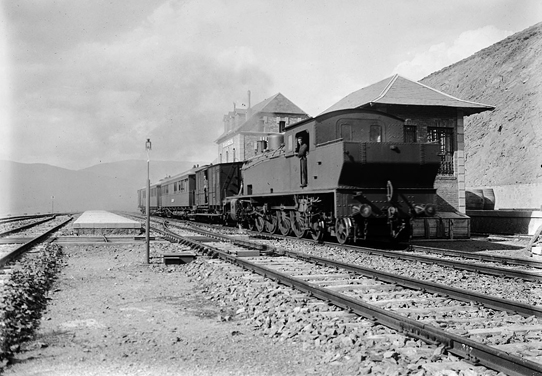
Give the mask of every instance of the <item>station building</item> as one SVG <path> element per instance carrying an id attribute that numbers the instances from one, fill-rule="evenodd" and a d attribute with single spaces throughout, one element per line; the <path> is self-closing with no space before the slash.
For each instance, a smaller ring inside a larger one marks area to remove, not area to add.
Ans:
<path id="1" fill-rule="evenodd" d="M 395 75 L 349 94 L 322 113 L 345 109 L 363 108 L 387 113 L 405 120 L 404 129 L 404 141 L 409 142 L 434 142 L 440 144 L 440 152 L 441 164 L 435 183 L 437 191 L 437 208 L 439 212 L 453 212 L 466 213 L 465 184 L 464 122 L 464 117 L 485 111 L 493 110 L 495 106 L 463 100 L 441 92 L 418 82 L 412 81 L 399 75 Z"/>
<path id="2" fill-rule="evenodd" d="M 235 108 L 223 117 L 224 130 L 223 134 L 215 141 L 218 146 L 218 163 L 222 163 L 242 161 L 250 158 L 264 150 L 269 136 L 282 133 L 285 127 L 309 117 L 305 112 L 280 93 L 278 93 L 273 96 L 251 107 L 249 98 L 249 105 L 247 109 Z"/>

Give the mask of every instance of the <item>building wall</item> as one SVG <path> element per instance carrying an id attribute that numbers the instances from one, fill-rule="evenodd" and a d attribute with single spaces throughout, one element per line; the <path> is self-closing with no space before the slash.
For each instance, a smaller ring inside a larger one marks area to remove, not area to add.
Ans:
<path id="1" fill-rule="evenodd" d="M 230 138 L 218 143 L 218 160 L 222 162 L 232 162 L 233 148 L 235 148 L 236 157 L 236 161 L 245 160 L 254 156 L 257 145 L 257 141 L 262 139 L 266 140 L 266 136 L 246 135 L 236 132 Z M 259 113 L 252 116 L 248 124 L 244 125 L 242 131 L 250 132 L 279 133 L 279 122 L 284 121 L 285 127 L 307 118 L 307 115 L 295 114 L 267 113 Z M 228 156 L 228 161 L 226 161 L 226 151 Z"/>
<path id="2" fill-rule="evenodd" d="M 235 161 L 239 161 L 244 152 L 244 145 L 242 141 L 242 135 L 237 134 L 232 137 L 225 140 L 218 144 L 218 161 L 222 163 L 233 162 L 235 156 Z"/>
<path id="3" fill-rule="evenodd" d="M 435 184 L 438 196 L 437 203 L 437 209 L 440 211 L 457 211 L 461 213 L 466 213 L 465 198 L 465 177 L 464 144 L 464 130 L 463 113 L 455 109 L 447 110 L 439 110 L 431 108 L 424 109 L 414 108 L 408 108 L 400 106 L 389 106 L 384 111 L 388 113 L 403 119 L 405 119 L 405 125 L 415 125 L 417 128 L 417 138 L 418 142 L 427 142 L 429 133 L 427 128 L 434 127 L 453 128 L 454 133 L 453 152 L 453 175 L 438 175 Z"/>

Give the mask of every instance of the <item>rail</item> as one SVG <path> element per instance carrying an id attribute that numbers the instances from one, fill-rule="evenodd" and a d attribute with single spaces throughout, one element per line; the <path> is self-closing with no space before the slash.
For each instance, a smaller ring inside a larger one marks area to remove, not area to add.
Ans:
<path id="1" fill-rule="evenodd" d="M 404 333 L 423 340 L 429 343 L 439 343 L 445 345 L 448 351 L 456 355 L 474 362 L 479 363 L 510 375 L 535 375 L 542 374 L 542 365 L 507 353 L 497 349 L 469 339 L 450 333 L 428 324 L 423 323 L 377 307 L 353 298 L 335 291 L 320 287 L 300 279 L 232 255 L 215 247 L 189 240 L 170 232 L 155 229 L 166 237 L 183 244 L 189 244 L 203 253 L 207 253 L 233 263 L 271 279 L 305 292 L 313 296 L 364 317 L 375 321 Z M 361 268 L 307 255 L 316 263 L 325 262 L 330 262 L 337 267 L 353 270 Z M 389 278 L 390 274 L 386 273 L 376 272 L 381 279 Z M 391 283 L 400 283 L 405 277 L 396 276 L 398 279 Z M 229 239 L 233 243 L 237 243 L 237 239 Z M 364 272 L 370 271 L 375 272 L 371 269 L 365 269 Z M 247 241 L 240 244 L 248 246 Z M 533 312 L 522 312 L 527 315 Z M 417 285 L 416 289 L 424 289 Z M 519 302 L 518 306 L 523 306 Z"/>
<path id="2" fill-rule="evenodd" d="M 28 224 L 17 228 L 13 229 L 0 233 L 0 237 L 9 235 L 18 232 L 34 227 L 52 220 L 56 218 L 56 216 L 54 216 L 50 218 Z"/>
<path id="3" fill-rule="evenodd" d="M 65 221 L 51 229 L 40 235 L 36 237 L 0 258 L 0 267 L 4 266 L 12 260 L 18 258 L 22 254 L 30 249 L 34 246 L 40 243 L 45 241 L 50 235 L 70 222 L 73 218 L 72 216 Z"/>

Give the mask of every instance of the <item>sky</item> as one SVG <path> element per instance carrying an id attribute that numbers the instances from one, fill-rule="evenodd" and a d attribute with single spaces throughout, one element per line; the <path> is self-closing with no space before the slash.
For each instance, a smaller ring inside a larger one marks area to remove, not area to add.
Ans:
<path id="1" fill-rule="evenodd" d="M 248 90 L 252 106 L 280 92 L 309 115 L 315 116 L 348 94 L 397 73 L 416 81 L 528 27 L 542 21 L 542 2 L 538 0 L 172 0 L 132 0 L 128 2 L 107 0 L 0 0 L 0 159 L 24 163 L 42 163 L 77 170 L 98 164 L 133 159 L 146 160 L 145 141 L 149 138 L 152 143 L 151 159 L 177 161 L 213 161 L 217 156 L 216 140 L 223 130 L 223 116 L 236 107 L 248 106 Z"/>

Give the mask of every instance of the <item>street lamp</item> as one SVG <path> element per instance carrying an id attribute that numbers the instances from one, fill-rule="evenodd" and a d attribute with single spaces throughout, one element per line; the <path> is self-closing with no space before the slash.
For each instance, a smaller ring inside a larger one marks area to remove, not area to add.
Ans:
<path id="1" fill-rule="evenodd" d="M 150 158 L 151 142 L 148 138 L 145 144 L 147 155 L 147 175 L 146 198 L 146 259 L 148 265 L 150 262 L 150 204 Z"/>

